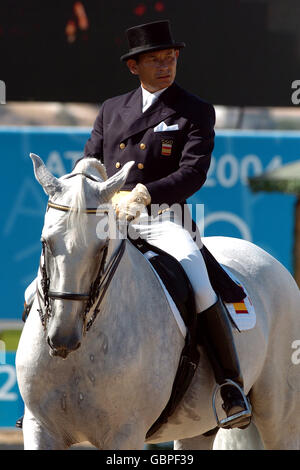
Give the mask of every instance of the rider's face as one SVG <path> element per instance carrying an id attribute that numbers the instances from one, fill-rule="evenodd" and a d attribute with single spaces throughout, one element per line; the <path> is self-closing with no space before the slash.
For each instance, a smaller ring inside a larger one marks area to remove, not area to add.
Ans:
<path id="1" fill-rule="evenodd" d="M 176 74 L 177 59 L 179 55 L 179 51 L 174 49 L 167 49 L 163 50 L 140 54 L 138 60 L 130 59 L 126 63 L 132 74 L 138 75 L 142 85 L 145 89 L 152 93 L 169 86 L 174 82 Z"/>

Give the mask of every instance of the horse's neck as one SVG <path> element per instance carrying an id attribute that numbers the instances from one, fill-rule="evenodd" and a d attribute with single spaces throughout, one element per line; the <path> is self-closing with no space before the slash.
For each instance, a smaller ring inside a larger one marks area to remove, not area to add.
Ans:
<path id="1" fill-rule="evenodd" d="M 106 262 L 106 264 L 110 264 L 109 263 L 115 255 L 120 247 L 121 244 L 123 240 L 121 237 L 117 236 L 116 237 L 110 238 L 108 246 Z"/>

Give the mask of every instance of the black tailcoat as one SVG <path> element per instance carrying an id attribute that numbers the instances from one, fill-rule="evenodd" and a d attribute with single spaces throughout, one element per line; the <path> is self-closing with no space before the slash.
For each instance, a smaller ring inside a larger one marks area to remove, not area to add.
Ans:
<path id="1" fill-rule="evenodd" d="M 124 163 L 134 160 L 135 164 L 131 170 L 123 189 L 131 190 L 138 183 L 144 184 L 149 190 L 153 204 L 184 204 L 186 199 L 199 190 L 205 182 L 210 163 L 214 142 L 215 111 L 212 105 L 189 93 L 175 83 L 159 96 L 158 100 L 142 114 L 142 88 L 108 100 L 104 102 L 96 119 L 90 139 L 86 143 L 84 156 L 92 156 L 98 158 L 105 164 L 108 176 L 115 174 Z M 246 295 L 241 287 L 235 284 L 196 235 L 195 240 L 199 240 L 199 245 L 208 269 L 209 277 L 215 291 L 227 302 L 237 302 L 242 300 Z M 163 121 L 169 126 L 178 124 L 179 130 L 158 132 L 154 132 L 153 128 Z M 191 229 L 200 235 L 195 223 Z"/>
<path id="2" fill-rule="evenodd" d="M 142 114 L 142 92 L 141 87 L 126 94 L 109 99 L 103 103 L 97 116 L 91 136 L 85 146 L 84 157 L 92 156 L 100 159 L 105 166 L 109 177 L 117 172 L 125 162 L 134 160 L 135 164 L 130 171 L 126 184 L 122 189 L 130 190 L 138 183 L 144 184 L 150 192 L 152 204 L 164 204 L 183 203 L 204 184 L 210 163 L 211 155 L 214 145 L 214 135 L 215 113 L 212 105 L 185 91 L 174 82 L 170 87 L 161 94 L 155 103 Z M 179 129 L 170 131 L 154 132 L 154 127 L 163 121 L 168 126 L 177 124 Z"/>

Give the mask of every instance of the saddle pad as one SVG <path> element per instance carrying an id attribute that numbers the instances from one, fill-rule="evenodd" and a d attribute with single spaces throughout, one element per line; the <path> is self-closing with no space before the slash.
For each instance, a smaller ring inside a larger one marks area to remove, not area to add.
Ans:
<path id="1" fill-rule="evenodd" d="M 256 323 L 256 315 L 254 307 L 245 287 L 229 270 L 228 268 L 222 265 L 223 268 L 231 278 L 235 282 L 242 287 L 247 295 L 241 302 L 233 303 L 225 303 L 233 323 L 238 330 L 241 331 L 252 329 Z M 185 339 L 186 336 L 186 328 L 179 311 L 176 305 L 162 281 L 158 274 L 150 263 L 151 268 L 157 277 L 164 291 L 173 314 L 179 329 Z M 154 256 L 158 255 L 150 250 L 143 255 L 148 261 Z"/>
<path id="2" fill-rule="evenodd" d="M 184 338 L 186 337 L 187 330 L 186 326 L 176 305 L 174 301 L 166 288 L 159 275 L 156 271 L 152 265 L 149 260 L 153 257 L 157 256 L 157 254 L 150 250 L 145 253 L 144 252 L 144 256 L 149 262 L 149 264 L 156 276 L 163 289 L 167 299 L 170 307 L 175 319 L 179 329 Z"/>
<path id="3" fill-rule="evenodd" d="M 246 289 L 244 285 L 230 272 L 228 268 L 222 265 L 223 268 L 232 279 L 234 281 L 239 285 L 242 286 L 247 296 L 243 300 L 239 302 L 233 303 L 225 303 L 233 322 L 238 330 L 241 331 L 248 330 L 254 328 L 256 321 L 256 315 L 254 307 Z"/>

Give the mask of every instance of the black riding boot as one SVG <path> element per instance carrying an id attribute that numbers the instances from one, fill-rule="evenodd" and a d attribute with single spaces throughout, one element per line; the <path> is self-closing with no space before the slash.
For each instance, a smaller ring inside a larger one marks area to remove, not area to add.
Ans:
<path id="1" fill-rule="evenodd" d="M 213 369 L 216 381 L 220 386 L 228 379 L 236 383 L 243 390 L 243 383 L 238 356 L 236 350 L 230 322 L 226 307 L 219 298 L 218 301 L 206 310 L 197 315 L 197 323 L 198 337 L 204 347 Z M 224 385 L 220 389 L 222 398 L 224 402 L 223 407 L 226 413 L 227 417 L 232 417 L 238 413 L 244 412 L 247 408 L 243 397 L 238 388 L 230 384 Z M 249 411 L 246 416 L 238 417 L 229 422 L 227 427 L 245 427 L 249 426 L 251 413 Z"/>

